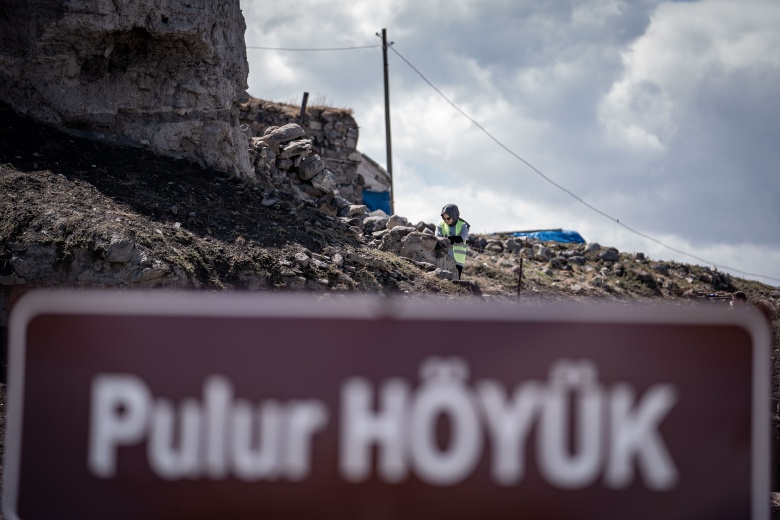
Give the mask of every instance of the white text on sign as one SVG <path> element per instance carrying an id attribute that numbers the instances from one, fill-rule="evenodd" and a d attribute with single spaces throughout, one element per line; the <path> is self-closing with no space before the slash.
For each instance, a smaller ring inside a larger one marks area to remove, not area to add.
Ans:
<path id="1" fill-rule="evenodd" d="M 617 383 L 608 388 L 598 383 L 596 366 L 590 361 L 559 360 L 551 366 L 548 381 L 531 380 L 518 383 L 511 391 L 495 380 L 480 380 L 468 387 L 469 367 L 461 358 L 428 358 L 420 366 L 421 384 L 416 388 L 401 377 L 385 380 L 375 388 L 367 378 L 350 377 L 340 385 L 339 438 L 339 473 L 348 482 L 362 482 L 374 476 L 387 483 L 400 483 L 412 475 L 431 485 L 444 486 L 459 484 L 472 475 L 483 457 L 488 457 L 491 478 L 497 485 L 510 486 L 522 483 L 527 464 L 525 453 L 533 453 L 539 473 L 550 485 L 564 489 L 580 489 L 599 482 L 611 489 L 627 488 L 638 478 L 648 489 L 662 491 L 673 489 L 679 480 L 678 470 L 658 428 L 679 398 L 673 385 L 662 383 L 651 386 L 639 397 L 627 383 Z M 327 428 L 333 415 L 322 400 L 263 400 L 256 403 L 235 397 L 230 381 L 222 375 L 209 376 L 204 383 L 202 400 L 186 399 L 178 403 L 153 395 L 147 384 L 135 374 L 100 374 L 92 381 L 88 467 L 97 478 L 115 478 L 121 470 L 116 465 L 119 448 L 145 443 L 149 467 L 158 477 L 168 480 L 235 477 L 243 481 L 305 480 L 312 472 L 313 438 Z M 445 417 L 451 432 L 446 446 L 440 446 L 436 437 L 437 421 Z M 378 451 L 374 468 L 372 450 Z"/>

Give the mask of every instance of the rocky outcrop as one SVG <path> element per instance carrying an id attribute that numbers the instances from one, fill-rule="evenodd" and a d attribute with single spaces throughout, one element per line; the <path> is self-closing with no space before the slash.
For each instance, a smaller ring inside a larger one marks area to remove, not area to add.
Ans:
<path id="1" fill-rule="evenodd" d="M 302 131 L 299 137 L 305 137 L 308 143 L 304 156 L 309 155 L 318 157 L 317 168 L 326 168 L 332 174 L 338 196 L 355 204 L 362 204 L 363 179 L 358 174 L 358 167 L 361 163 L 362 157 L 356 148 L 359 134 L 358 126 L 349 110 L 317 106 L 307 107 L 302 122 L 300 118 L 300 107 L 270 102 L 253 98 L 240 105 L 239 119 L 242 124 L 247 125 L 255 141 L 278 128 L 286 128 L 290 125 L 298 126 Z M 305 182 L 309 179 L 301 179 L 297 170 L 299 165 L 289 162 L 279 161 L 273 165 L 266 160 L 264 164 L 260 166 L 259 171 L 268 172 L 271 167 L 275 166 L 284 173 L 296 188 L 305 192 L 309 191 L 309 198 L 318 196 L 316 192 L 311 192 Z M 302 167 L 309 168 L 313 165 L 311 160 Z M 298 151 L 291 149 L 288 153 L 301 155 Z M 268 146 L 273 149 L 273 142 Z"/>
<path id="2" fill-rule="evenodd" d="M 149 250 L 128 237 L 113 236 L 104 239 L 102 244 L 99 239 L 88 247 L 75 248 L 66 263 L 59 261 L 56 243 L 42 244 L 11 244 L 12 254 L 10 264 L 14 271 L 15 280 L 0 279 L 0 286 L 25 285 L 28 279 L 39 284 L 90 287 L 179 287 L 186 286 L 189 280 L 185 271 L 179 265 L 173 265 L 154 257 Z"/>
<path id="3" fill-rule="evenodd" d="M 237 103 L 246 100 L 248 68 L 244 39 L 245 25 L 238 0 L 219 1 L 139 0 L 120 2 L 108 0 L 81 0 L 77 2 L 12 0 L 4 3 L 0 24 L 0 97 L 17 111 L 75 134 L 129 145 L 145 147 L 163 155 L 185 158 L 238 176 L 254 178 L 247 151 L 249 137 L 239 128 Z"/>
<path id="4" fill-rule="evenodd" d="M 331 216 L 354 218 L 367 207 L 345 198 L 342 194 L 343 185 L 339 183 L 339 176 L 328 167 L 327 162 L 314 151 L 313 139 L 305 134 L 305 130 L 297 123 L 288 123 L 280 127 L 273 126 L 267 127 L 261 137 L 252 137 L 250 141 L 250 160 L 255 170 L 257 182 L 275 191 L 290 192 L 295 194 L 299 199 L 315 203 L 321 211 Z M 269 197 L 267 202 L 270 206 L 275 197 Z"/>
<path id="5" fill-rule="evenodd" d="M 451 280 L 456 277 L 456 265 L 453 257 L 449 255 L 450 242 L 446 239 L 434 236 L 433 225 L 421 222 L 414 226 L 410 225 L 407 219 L 398 215 L 386 216 L 380 210 L 354 224 L 371 240 L 368 244 L 380 250 L 396 254 L 401 257 L 409 259 L 425 270 L 434 272 L 437 277 L 444 279 Z"/>

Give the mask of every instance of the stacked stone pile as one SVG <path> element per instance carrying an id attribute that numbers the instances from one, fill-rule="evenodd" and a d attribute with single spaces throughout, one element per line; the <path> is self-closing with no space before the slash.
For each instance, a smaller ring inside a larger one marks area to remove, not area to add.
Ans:
<path id="1" fill-rule="evenodd" d="M 368 225 L 372 239 L 370 245 L 374 245 L 380 250 L 394 253 L 402 257 L 408 258 L 427 270 L 434 271 L 438 277 L 451 280 L 456 269 L 454 260 L 448 253 L 450 244 L 447 239 L 440 237 L 435 237 L 431 225 L 420 222 L 415 226 L 410 225 L 406 218 L 394 215 L 386 219 L 379 217 L 374 220 L 370 217 L 364 221 L 364 228 Z"/>
<path id="2" fill-rule="evenodd" d="M 308 200 L 316 200 L 328 195 L 332 198 L 337 188 L 336 177 L 326 166 L 325 162 L 313 151 L 311 139 L 304 136 L 304 129 L 297 124 L 292 123 L 279 127 L 268 127 L 263 136 L 251 138 L 250 156 L 259 180 L 265 180 L 266 184 L 280 188 L 287 187 L 295 192 L 302 198 Z"/>
<path id="3" fill-rule="evenodd" d="M 299 121 L 300 109 L 291 105 L 279 104 L 252 98 L 239 106 L 239 121 L 246 126 L 254 137 L 265 136 L 271 129 L 285 127 L 291 124 L 300 125 L 308 140 L 312 155 L 317 155 L 334 177 L 339 196 L 353 203 L 362 203 L 363 178 L 356 173 L 362 158 L 356 148 L 359 134 L 358 126 L 350 111 L 324 107 L 310 107 L 306 110 L 303 122 Z M 283 162 L 280 169 L 285 170 L 287 165 Z"/>
<path id="4" fill-rule="evenodd" d="M 250 141 L 250 157 L 258 181 L 264 184 L 273 191 L 284 191 L 293 193 L 301 200 L 314 203 L 320 211 L 328 215 L 354 219 L 358 217 L 364 217 L 363 213 L 368 210 L 364 205 L 358 204 L 343 195 L 344 185 L 339 183 L 338 177 L 315 150 L 312 138 L 305 135 L 304 129 L 296 123 L 288 123 L 280 127 L 267 127 L 261 137 L 252 137 Z M 362 232 L 362 222 L 353 222 L 352 226 L 358 228 L 357 232 Z M 271 205 L 279 200 L 270 196 L 267 200 L 267 205 Z"/>
<path id="5" fill-rule="evenodd" d="M 412 226 L 406 218 L 396 215 L 389 216 L 380 210 L 369 213 L 365 205 L 350 204 L 342 198 L 334 197 L 333 207 L 338 208 L 338 216 L 325 216 L 330 221 L 329 225 L 336 230 L 350 234 L 368 247 L 384 252 L 393 253 L 411 262 L 417 266 L 441 279 L 452 280 L 456 271 L 454 259 L 448 254 L 450 244 L 447 239 L 434 236 L 433 225 L 421 222 Z M 371 259 L 363 261 L 350 257 L 350 259 L 369 267 L 377 267 Z M 272 205 L 278 204 L 277 200 L 273 198 Z"/>
<path id="6" fill-rule="evenodd" d="M 389 216 L 380 210 L 369 213 L 366 205 L 347 205 L 341 211 L 336 226 L 341 230 L 351 232 L 362 241 L 381 251 L 393 253 L 412 262 L 427 271 L 433 272 L 437 278 L 452 280 L 456 271 L 454 259 L 448 254 L 450 244 L 447 239 L 434 236 L 433 225 L 421 222 L 412 226 L 406 218 L 398 215 Z"/>
<path id="7" fill-rule="evenodd" d="M 450 244 L 447 239 L 434 236 L 433 225 L 421 222 L 412 226 L 406 218 L 396 215 L 388 216 L 380 210 L 369 213 L 366 206 L 350 204 L 344 206 L 339 212 L 339 216 L 334 219 L 334 227 L 341 231 L 348 232 L 370 247 L 386 252 L 393 253 L 412 262 L 426 271 L 432 272 L 439 279 L 452 280 L 456 271 L 454 259 L 448 254 Z"/>

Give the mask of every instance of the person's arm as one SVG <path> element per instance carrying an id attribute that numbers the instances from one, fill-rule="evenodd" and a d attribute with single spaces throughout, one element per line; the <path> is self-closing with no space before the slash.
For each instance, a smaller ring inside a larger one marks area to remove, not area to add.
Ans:
<path id="1" fill-rule="evenodd" d="M 461 233 L 457 236 L 452 236 L 448 237 L 451 243 L 463 243 L 467 241 L 468 235 L 468 224 L 464 223 L 461 228 Z"/>
<path id="2" fill-rule="evenodd" d="M 437 237 L 441 237 L 445 236 L 443 235 L 441 223 L 440 224 L 436 226 L 435 235 Z"/>

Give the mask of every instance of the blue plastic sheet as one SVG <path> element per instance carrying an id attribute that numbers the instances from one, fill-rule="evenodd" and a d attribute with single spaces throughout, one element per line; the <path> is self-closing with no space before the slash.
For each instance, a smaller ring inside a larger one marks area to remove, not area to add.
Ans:
<path id="1" fill-rule="evenodd" d="M 566 243 L 585 243 L 584 239 L 577 231 L 557 229 L 555 230 L 544 230 L 528 232 L 517 232 L 511 233 L 511 236 L 534 238 L 543 241 L 552 241 Z"/>
<path id="2" fill-rule="evenodd" d="M 392 214 L 390 207 L 390 192 L 376 192 L 367 190 L 363 190 L 363 204 L 367 206 L 370 212 L 379 209 L 384 211 L 388 215 Z"/>

